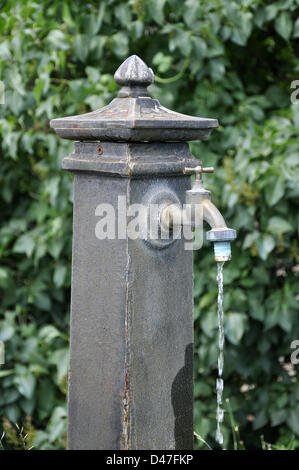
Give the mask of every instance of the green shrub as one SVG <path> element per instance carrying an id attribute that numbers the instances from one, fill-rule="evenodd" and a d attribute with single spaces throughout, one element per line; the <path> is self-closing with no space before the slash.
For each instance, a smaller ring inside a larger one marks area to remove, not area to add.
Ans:
<path id="1" fill-rule="evenodd" d="M 298 241 L 298 150 L 299 104 L 290 104 L 291 82 L 299 77 L 295 40 L 299 37 L 298 0 L 261 1 L 211 0 L 205 2 L 173 0 L 35 1 L 8 0 L 0 2 L 0 79 L 5 83 L 5 104 L 0 106 L 1 153 L 0 186 L 1 215 L 0 246 L 1 263 L 0 274 L 1 299 L 0 336 L 6 347 L 6 366 L 0 370 L 0 416 L 20 424 L 30 415 L 35 429 L 35 448 L 63 448 L 65 444 L 68 326 L 72 222 L 72 180 L 70 175 L 61 171 L 61 160 L 72 148 L 72 143 L 58 139 L 48 126 L 51 118 L 87 112 L 108 103 L 116 94 L 117 87 L 113 80 L 113 73 L 121 62 L 132 53 L 140 55 L 168 84 L 157 82 L 151 87 L 152 94 L 167 106 L 184 113 L 218 118 L 221 126 L 206 142 L 192 143 L 192 151 L 208 165 L 215 165 L 215 175 L 205 177 L 205 183 L 212 191 L 214 201 L 238 233 L 231 262 L 225 266 L 226 349 L 225 354 L 225 397 L 229 397 L 233 415 L 246 448 L 261 447 L 261 434 L 267 443 L 275 444 L 279 439 L 286 448 L 293 435 L 299 437 L 298 383 L 290 360 L 290 345 L 298 330 L 298 295 L 296 291 L 299 268 Z M 214 448 L 216 400 L 215 387 L 217 354 L 216 299 L 216 269 L 210 245 L 206 244 L 195 256 L 195 431 Z M 231 424 L 227 413 L 224 425 L 225 447 L 232 447 Z"/>

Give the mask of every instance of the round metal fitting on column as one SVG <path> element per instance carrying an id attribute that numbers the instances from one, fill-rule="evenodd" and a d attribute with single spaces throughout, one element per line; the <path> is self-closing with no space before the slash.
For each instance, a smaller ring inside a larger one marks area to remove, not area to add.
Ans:
<path id="1" fill-rule="evenodd" d="M 161 224 L 161 214 L 163 209 L 170 205 L 175 205 L 181 207 L 180 201 L 175 192 L 168 188 L 155 186 L 153 191 L 149 190 L 142 200 L 142 204 L 147 207 L 147 236 L 144 241 L 148 246 L 163 249 L 174 243 L 176 240 L 181 238 L 181 234 L 182 232 L 181 227 L 177 227 L 173 230 L 172 228 L 169 229 Z"/>

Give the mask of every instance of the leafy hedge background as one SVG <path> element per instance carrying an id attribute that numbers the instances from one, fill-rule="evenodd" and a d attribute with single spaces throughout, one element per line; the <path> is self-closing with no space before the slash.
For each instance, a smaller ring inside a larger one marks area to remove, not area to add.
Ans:
<path id="1" fill-rule="evenodd" d="M 290 104 L 291 82 L 299 77 L 298 44 L 299 31 L 298 0 L 267 1 L 263 0 L 132 0 L 72 1 L 68 0 L 36 1 L 7 0 L 0 2 L 0 78 L 5 84 L 5 104 L 0 106 L 1 152 L 0 183 L 1 213 L 0 248 L 1 257 L 0 280 L 1 294 L 0 339 L 6 343 L 6 363 L 0 370 L 0 414 L 6 435 L 3 442 L 5 448 L 61 449 L 65 446 L 72 217 L 72 177 L 60 168 L 62 159 L 72 149 L 73 143 L 58 139 L 48 126 L 51 118 L 87 112 L 107 104 L 118 92 L 112 73 L 129 54 L 139 54 L 162 79 L 153 84 L 150 92 L 166 106 L 184 113 L 218 118 L 221 125 L 206 142 L 191 144 L 194 154 L 216 168 L 215 175 L 205 177 L 205 184 L 213 191 L 213 199 L 238 233 L 231 262 L 225 266 L 225 397 L 229 398 L 224 425 L 226 448 L 269 448 L 295 448 L 299 443 L 299 393 L 295 366 L 290 364 L 291 342 L 298 337 L 298 279 L 299 265 L 298 242 L 298 150 L 299 104 Z M 215 387 L 217 352 L 216 298 L 216 269 L 210 245 L 206 245 L 196 256 L 195 265 L 195 431 L 215 449 Z M 199 440 L 196 447 L 208 448 Z M 24 426 L 22 433 L 13 423 Z"/>

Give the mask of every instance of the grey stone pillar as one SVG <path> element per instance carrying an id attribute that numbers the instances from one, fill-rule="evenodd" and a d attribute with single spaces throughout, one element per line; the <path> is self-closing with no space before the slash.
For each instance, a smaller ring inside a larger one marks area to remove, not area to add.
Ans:
<path id="1" fill-rule="evenodd" d="M 71 338 L 69 392 L 69 423 L 68 440 L 70 449 L 193 449 L 193 274 L 192 251 L 184 250 L 184 240 L 154 240 L 132 239 L 127 235 L 118 237 L 117 220 L 133 204 L 159 203 L 159 195 L 165 195 L 184 204 L 185 192 L 190 186 L 189 178 L 183 174 L 183 167 L 198 165 L 198 161 L 191 155 L 186 141 L 206 137 L 217 124 L 217 120 L 188 117 L 163 108 L 158 101 L 151 98 L 146 88 L 153 80 L 153 72 L 136 56 L 132 56 L 123 63 L 115 74 L 115 79 L 122 87 L 117 98 L 104 108 L 84 115 L 52 120 L 51 125 L 61 137 L 76 140 L 74 152 L 63 160 L 63 168 L 74 173 L 74 219 L 71 314 Z M 94 232 L 97 223 L 96 208 L 103 203 L 111 204 L 116 214 L 116 238 L 99 240 Z M 126 205 L 120 206 L 120 195 Z"/>

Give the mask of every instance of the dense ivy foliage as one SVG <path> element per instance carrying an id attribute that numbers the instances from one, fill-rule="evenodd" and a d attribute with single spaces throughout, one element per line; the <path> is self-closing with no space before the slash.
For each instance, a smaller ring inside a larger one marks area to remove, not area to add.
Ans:
<path id="1" fill-rule="evenodd" d="M 238 233 L 231 262 L 225 266 L 225 397 L 229 399 L 224 425 L 226 447 L 241 446 L 231 421 L 239 426 L 240 439 L 247 448 L 261 448 L 261 434 L 267 442 L 287 446 L 293 435 L 298 444 L 299 428 L 299 392 L 295 366 L 290 364 L 291 342 L 298 338 L 298 279 L 299 265 L 298 242 L 299 217 L 297 207 L 298 196 L 299 104 L 291 104 L 291 82 L 299 78 L 298 41 L 299 33 L 298 0 L 211 0 L 207 1 L 189 0 L 68 0 L 36 1 L 8 0 L 0 2 L 0 79 L 5 83 L 5 104 L 0 105 L 1 155 L 0 180 L 1 219 L 0 242 L 0 278 L 1 296 L 0 339 L 6 343 L 6 365 L 0 369 L 0 415 L 19 425 L 29 415 L 36 430 L 32 439 L 34 447 L 45 449 L 63 448 L 65 444 L 68 331 L 72 221 L 72 177 L 60 169 L 62 159 L 71 150 L 73 143 L 59 140 L 49 127 L 50 118 L 82 113 L 103 106 L 115 96 L 117 87 L 113 80 L 113 72 L 129 54 L 138 54 L 163 78 L 150 87 L 152 94 L 168 107 L 189 114 L 218 118 L 221 127 L 206 141 L 192 144 L 193 153 L 216 170 L 214 176 L 205 176 L 205 184 L 212 192 L 214 201 Z M 195 431 L 213 447 L 215 431 L 215 386 L 217 355 L 216 270 L 211 248 L 207 243 L 195 257 Z M 3 420 L 8 436 L 12 434 L 8 421 Z M 9 438 L 6 446 L 13 446 L 17 436 Z"/>

